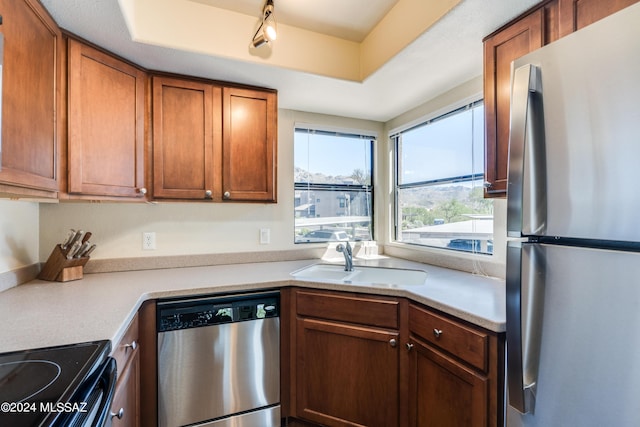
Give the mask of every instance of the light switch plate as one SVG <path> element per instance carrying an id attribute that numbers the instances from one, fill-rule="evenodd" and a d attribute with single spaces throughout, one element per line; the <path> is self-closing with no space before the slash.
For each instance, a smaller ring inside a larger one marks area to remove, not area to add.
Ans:
<path id="1" fill-rule="evenodd" d="M 260 244 L 269 244 L 270 242 L 270 229 L 268 228 L 261 228 L 260 230 L 260 234 L 259 238 Z"/>

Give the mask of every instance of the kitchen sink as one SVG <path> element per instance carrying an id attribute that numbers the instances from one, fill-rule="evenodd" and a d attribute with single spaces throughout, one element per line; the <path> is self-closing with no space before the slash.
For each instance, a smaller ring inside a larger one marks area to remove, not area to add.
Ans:
<path id="1" fill-rule="evenodd" d="M 427 276 L 426 271 L 407 269 L 382 267 L 362 266 L 354 266 L 352 271 L 345 271 L 343 265 L 323 264 L 314 264 L 290 273 L 295 278 L 304 280 L 327 281 L 357 284 L 385 285 L 390 286 L 418 286 L 424 284 Z"/>

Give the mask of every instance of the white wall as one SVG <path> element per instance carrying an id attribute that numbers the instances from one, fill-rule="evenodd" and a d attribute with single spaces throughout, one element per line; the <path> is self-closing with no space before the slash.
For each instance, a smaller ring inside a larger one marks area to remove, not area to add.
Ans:
<path id="1" fill-rule="evenodd" d="M 39 261 L 39 230 L 38 226 L 39 218 L 39 203 L 9 200 L 0 200 L 0 275 L 35 264 Z M 0 280 L 0 291 L 14 284 L 9 276 L 6 280 Z"/>
<path id="2" fill-rule="evenodd" d="M 296 121 L 349 129 L 372 130 L 382 135 L 383 123 L 284 110 L 279 110 L 278 123 L 278 204 L 230 203 L 183 203 L 179 202 L 151 204 L 129 203 L 64 203 L 40 206 L 40 260 L 45 261 L 53 247 L 63 239 L 70 228 L 81 229 L 94 233 L 91 241 L 98 245 L 91 259 L 103 259 L 154 256 L 204 254 L 283 250 L 295 249 L 293 234 L 294 226 L 293 173 L 293 132 Z M 144 252 L 141 247 L 141 236 L 144 231 L 156 232 L 157 250 Z M 271 232 L 271 244 L 262 246 L 259 242 L 259 228 L 269 228 Z"/>

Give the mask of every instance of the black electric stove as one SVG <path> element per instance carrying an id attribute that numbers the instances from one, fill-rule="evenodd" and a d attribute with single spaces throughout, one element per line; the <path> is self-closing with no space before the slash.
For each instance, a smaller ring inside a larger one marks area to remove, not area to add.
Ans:
<path id="1" fill-rule="evenodd" d="M 0 426 L 24 427 L 41 426 L 59 426 L 67 424 L 62 420 L 68 419 L 72 414 L 89 410 L 91 402 L 78 402 L 81 390 L 97 372 L 106 359 L 110 351 L 110 341 L 101 341 L 0 354 Z"/>

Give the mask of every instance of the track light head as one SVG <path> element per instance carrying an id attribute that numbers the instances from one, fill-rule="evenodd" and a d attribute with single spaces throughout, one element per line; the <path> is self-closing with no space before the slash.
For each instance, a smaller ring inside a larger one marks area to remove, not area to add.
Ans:
<path id="1" fill-rule="evenodd" d="M 277 24 L 274 12 L 274 4 L 273 0 L 267 0 L 263 8 L 262 16 L 260 25 L 253 38 L 252 43 L 253 47 L 257 48 L 272 41 L 276 40 L 277 36 Z"/>

